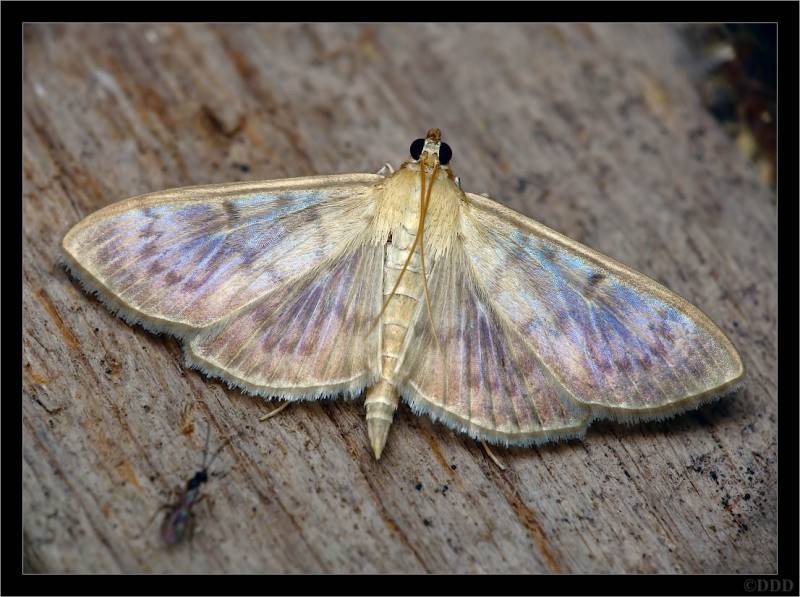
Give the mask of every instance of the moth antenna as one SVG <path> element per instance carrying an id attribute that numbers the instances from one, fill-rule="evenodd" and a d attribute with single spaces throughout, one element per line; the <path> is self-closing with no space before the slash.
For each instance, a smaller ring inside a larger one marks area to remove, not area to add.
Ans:
<path id="1" fill-rule="evenodd" d="M 432 331 L 438 350 L 441 354 L 442 350 L 434 322 L 429 295 L 424 257 L 424 237 L 420 245 L 420 255 L 423 283 L 427 311 Z M 429 185 L 426 192 L 424 188 L 424 173 L 422 177 L 423 187 L 421 195 L 424 195 L 424 201 L 421 197 L 421 211 L 418 235 L 420 238 L 424 233 L 424 224 L 430 199 L 431 191 L 437 174 L 439 169 L 438 161 L 434 167 Z"/>

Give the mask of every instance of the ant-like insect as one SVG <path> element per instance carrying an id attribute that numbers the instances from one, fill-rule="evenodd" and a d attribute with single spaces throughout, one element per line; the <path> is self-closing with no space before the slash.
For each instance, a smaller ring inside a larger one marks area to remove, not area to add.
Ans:
<path id="1" fill-rule="evenodd" d="M 192 508 L 204 498 L 200 493 L 200 486 L 208 481 L 208 469 L 225 446 L 233 439 L 229 437 L 214 453 L 208 463 L 207 461 L 210 433 L 210 425 L 207 425 L 207 431 L 203 456 L 203 461 L 201 467 L 187 483 L 177 502 L 162 507 L 168 510 L 161 525 L 160 534 L 164 543 L 171 547 L 181 543 L 188 536 L 190 540 L 193 536 L 195 520 Z"/>

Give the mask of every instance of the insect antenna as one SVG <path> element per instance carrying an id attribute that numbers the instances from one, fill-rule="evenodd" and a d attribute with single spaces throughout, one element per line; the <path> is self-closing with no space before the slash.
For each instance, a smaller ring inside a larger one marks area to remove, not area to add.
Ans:
<path id="1" fill-rule="evenodd" d="M 233 439 L 241 436 L 243 432 L 239 432 L 232 436 L 228 438 L 215 450 L 207 464 L 206 464 L 205 460 L 207 455 L 208 445 L 208 438 L 210 434 L 210 425 L 208 425 L 209 433 L 207 433 L 206 445 L 204 452 L 204 457 L 202 470 L 206 470 L 207 471 L 221 452 Z"/>
<path id="2" fill-rule="evenodd" d="M 202 460 L 201 465 L 201 470 L 207 470 L 206 459 L 208 454 L 208 450 L 210 437 L 210 424 L 207 423 L 207 430 Z"/>
<path id="3" fill-rule="evenodd" d="M 420 199 L 422 205 L 419 225 L 418 236 L 421 237 L 424 233 L 424 225 L 430 198 L 431 190 L 435 181 L 436 175 L 439 169 L 439 163 L 437 162 L 434 167 L 426 194 L 424 187 L 424 170 L 421 168 L 422 193 L 425 197 Z M 432 332 L 437 345 L 439 352 L 442 353 L 441 345 L 438 338 L 432 313 L 427 282 L 427 278 L 424 257 L 424 238 L 420 245 L 420 257 L 423 280 L 423 285 L 426 302 L 426 306 Z"/>

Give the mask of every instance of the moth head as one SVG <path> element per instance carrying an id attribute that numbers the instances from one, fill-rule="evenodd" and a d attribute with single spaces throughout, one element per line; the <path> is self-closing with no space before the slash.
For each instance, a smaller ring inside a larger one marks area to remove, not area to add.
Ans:
<path id="1" fill-rule="evenodd" d="M 424 139 L 417 139 L 411 145 L 410 149 L 411 157 L 417 162 L 421 162 L 427 166 L 433 167 L 437 162 L 441 166 L 447 166 L 452 158 L 452 151 L 449 145 L 441 141 L 441 131 L 437 128 L 433 128 L 428 130 Z"/>

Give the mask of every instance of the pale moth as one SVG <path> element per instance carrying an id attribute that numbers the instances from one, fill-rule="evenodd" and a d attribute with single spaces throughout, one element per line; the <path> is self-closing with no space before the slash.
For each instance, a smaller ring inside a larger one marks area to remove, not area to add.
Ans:
<path id="1" fill-rule="evenodd" d="M 731 390 L 744 375 L 743 363 L 731 342 L 700 310 L 649 278 L 483 196 L 464 192 L 449 165 L 452 151 L 435 128 L 411 145 L 411 158 L 390 174 L 350 174 L 199 186 L 156 192 L 109 205 L 78 223 L 63 239 L 64 260 L 76 277 L 124 320 L 183 339 L 186 363 L 249 393 L 292 401 L 365 394 L 367 432 L 376 459 L 380 458 L 401 395 L 412 410 L 485 442 L 521 446 L 583 436 L 592 419 L 632 421 L 663 418 L 694 407 Z"/>

